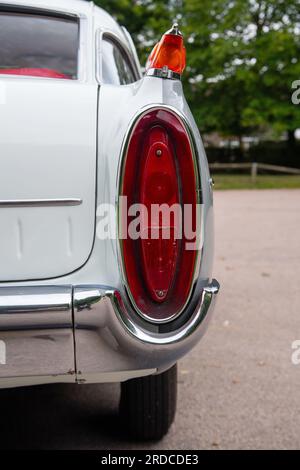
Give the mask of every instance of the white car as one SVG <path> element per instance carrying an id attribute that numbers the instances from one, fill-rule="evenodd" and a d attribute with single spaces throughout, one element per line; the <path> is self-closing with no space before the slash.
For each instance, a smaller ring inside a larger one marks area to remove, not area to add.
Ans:
<path id="1" fill-rule="evenodd" d="M 131 37 L 111 16 L 90 2 L 78 0 L 0 0 L 0 352 L 0 387 L 5 388 L 37 384 L 122 382 L 120 414 L 131 434 L 144 439 L 158 439 L 166 433 L 174 417 L 176 406 L 176 364 L 201 338 L 210 319 L 219 284 L 211 278 L 213 258 L 213 217 L 212 182 L 199 132 L 184 97 L 180 76 L 185 66 L 185 52 L 182 36 L 176 24 L 167 32 L 151 54 L 143 76 Z"/>

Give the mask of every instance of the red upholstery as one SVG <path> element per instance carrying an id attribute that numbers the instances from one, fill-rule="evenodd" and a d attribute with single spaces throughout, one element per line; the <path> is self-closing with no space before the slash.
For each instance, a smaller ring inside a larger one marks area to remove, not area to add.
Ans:
<path id="1" fill-rule="evenodd" d="M 10 68 L 6 69 L 0 69 L 0 74 L 11 75 L 33 76 L 38 77 L 55 78 L 66 79 L 70 79 L 71 77 L 62 73 L 58 72 L 54 70 L 43 68 Z"/>

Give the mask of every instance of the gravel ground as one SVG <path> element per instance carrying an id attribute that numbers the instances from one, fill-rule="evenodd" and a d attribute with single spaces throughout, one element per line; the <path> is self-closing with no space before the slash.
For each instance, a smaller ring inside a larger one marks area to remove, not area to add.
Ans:
<path id="1" fill-rule="evenodd" d="M 179 400 L 177 418 L 167 437 L 159 444 L 144 445 L 128 442 L 120 437 L 116 412 L 119 392 L 117 385 L 87 386 L 58 385 L 0 392 L 1 448 L 103 449 L 245 449 L 300 448 L 299 426 L 300 422 L 300 366 L 291 365 L 291 343 L 300 336 L 300 190 L 272 190 L 268 191 L 235 191 L 215 192 L 216 223 L 216 258 L 214 274 L 222 286 L 214 318 L 204 339 L 179 365 Z M 7 418 L 4 426 L 4 411 Z"/>

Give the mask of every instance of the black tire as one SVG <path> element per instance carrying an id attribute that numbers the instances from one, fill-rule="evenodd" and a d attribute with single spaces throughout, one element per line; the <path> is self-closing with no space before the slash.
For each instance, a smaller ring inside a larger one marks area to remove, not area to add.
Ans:
<path id="1" fill-rule="evenodd" d="M 124 432 L 129 433 L 131 437 L 140 440 L 160 440 L 168 431 L 174 419 L 176 411 L 177 395 L 177 364 L 170 369 L 160 374 L 130 380 L 121 384 L 120 416 L 122 421 Z"/>

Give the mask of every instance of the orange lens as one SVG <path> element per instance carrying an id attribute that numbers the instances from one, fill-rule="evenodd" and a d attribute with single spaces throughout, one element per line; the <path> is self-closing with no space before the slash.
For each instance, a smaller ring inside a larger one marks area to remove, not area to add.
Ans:
<path id="1" fill-rule="evenodd" d="M 148 61 L 147 66 L 147 70 L 151 69 L 149 68 L 161 69 L 166 66 L 175 73 L 182 74 L 185 68 L 186 64 L 186 51 L 183 40 L 182 36 L 178 35 L 170 34 L 165 34 L 162 38 L 160 42 L 155 46 L 150 55 Z"/>

